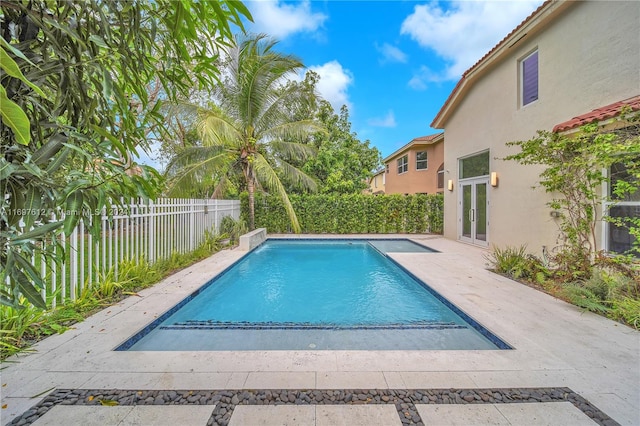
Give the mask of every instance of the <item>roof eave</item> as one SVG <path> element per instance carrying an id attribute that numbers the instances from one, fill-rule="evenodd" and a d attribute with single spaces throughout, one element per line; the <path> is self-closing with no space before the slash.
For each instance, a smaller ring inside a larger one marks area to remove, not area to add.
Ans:
<path id="1" fill-rule="evenodd" d="M 567 8 L 571 7 L 576 2 L 568 1 L 548 0 L 537 9 L 475 64 L 465 71 L 431 124 L 431 128 L 444 129 L 446 123 L 471 86 L 491 69 L 499 61 L 510 53 L 510 48 L 516 45 L 523 39 L 536 33 Z"/>
<path id="2" fill-rule="evenodd" d="M 444 131 L 435 135 L 431 135 L 432 139 L 425 141 L 417 141 L 418 138 L 414 139 L 391 154 L 383 159 L 383 163 L 385 163 L 409 150 L 416 146 L 427 146 L 432 145 L 443 140 L 444 140 Z"/>

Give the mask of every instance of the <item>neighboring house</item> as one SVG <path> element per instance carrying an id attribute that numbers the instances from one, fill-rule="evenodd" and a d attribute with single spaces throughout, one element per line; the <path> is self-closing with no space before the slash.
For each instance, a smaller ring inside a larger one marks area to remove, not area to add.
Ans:
<path id="1" fill-rule="evenodd" d="M 373 173 L 374 174 L 369 181 L 369 188 L 364 192 L 371 194 L 376 195 L 385 193 L 385 184 L 386 182 L 385 169 L 383 168 Z"/>
<path id="2" fill-rule="evenodd" d="M 414 139 L 383 160 L 385 167 L 385 194 L 414 194 L 418 193 L 433 194 L 443 191 L 444 173 L 443 157 L 444 133 L 439 133 L 434 135 L 419 137 Z"/>
<path id="3" fill-rule="evenodd" d="M 505 142 L 532 139 L 538 130 L 550 130 L 571 118 L 640 95 L 640 39 L 638 29 L 640 21 L 640 2 L 547 1 L 464 74 L 433 121 L 431 127 L 445 130 L 447 142 L 444 151 L 445 186 L 444 231 L 445 237 L 487 247 L 493 245 L 502 247 L 526 244 L 529 250 L 539 253 L 558 245 L 558 220 L 546 203 L 552 198 L 541 188 L 535 189 L 542 167 L 523 165 L 501 159 L 518 151 L 516 147 L 506 147 Z M 607 249 L 612 242 L 603 237 L 599 247 Z M 568 121 L 577 125 L 581 120 L 577 119 Z M 608 226 L 603 222 L 601 236 Z"/>

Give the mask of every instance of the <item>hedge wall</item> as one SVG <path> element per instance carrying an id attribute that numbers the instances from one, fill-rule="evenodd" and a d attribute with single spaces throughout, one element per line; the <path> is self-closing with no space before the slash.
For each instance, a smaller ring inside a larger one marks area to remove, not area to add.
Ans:
<path id="1" fill-rule="evenodd" d="M 302 229 L 302 233 L 316 234 L 325 233 L 347 234 L 370 233 L 441 233 L 443 226 L 443 198 L 442 194 L 388 195 L 375 195 L 349 194 L 345 195 L 316 194 L 312 195 L 291 195 L 290 200 L 295 210 Z M 269 233 L 291 233 L 290 222 L 279 197 L 257 193 L 255 199 L 255 228 L 266 228 Z M 241 194 L 242 218 L 248 222 L 248 194 Z"/>

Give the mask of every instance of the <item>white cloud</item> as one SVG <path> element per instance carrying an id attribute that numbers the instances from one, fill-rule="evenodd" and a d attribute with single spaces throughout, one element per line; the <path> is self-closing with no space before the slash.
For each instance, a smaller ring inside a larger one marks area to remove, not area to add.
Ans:
<path id="1" fill-rule="evenodd" d="M 439 78 L 454 80 L 458 78 L 518 25 L 541 4 L 542 0 L 523 0 L 519 1 L 452 1 L 445 9 L 437 2 L 414 6 L 414 12 L 405 19 L 401 27 L 401 34 L 407 34 L 422 46 L 433 51 L 448 63 L 448 67 Z"/>
<path id="2" fill-rule="evenodd" d="M 397 123 L 396 123 L 394 114 L 392 110 L 389 110 L 387 114 L 383 117 L 378 117 L 369 119 L 368 122 L 369 125 L 377 127 L 396 127 Z"/>
<path id="3" fill-rule="evenodd" d="M 382 58 L 381 62 L 395 62 L 406 63 L 408 59 L 406 54 L 398 48 L 394 46 L 387 43 L 382 44 L 381 46 L 376 43 L 375 48 L 382 54 Z"/>
<path id="4" fill-rule="evenodd" d="M 246 3 L 254 19 L 254 23 L 251 27 L 252 31 L 257 32 L 265 33 L 277 39 L 281 40 L 292 34 L 299 32 L 312 32 L 320 28 L 328 17 L 321 13 L 311 11 L 311 2 L 306 0 L 293 4 L 281 2 L 280 0 L 262 0 L 260 1 L 251 1 Z"/>
<path id="5" fill-rule="evenodd" d="M 347 90 L 353 81 L 353 74 L 348 70 L 343 68 L 339 61 L 333 60 L 322 65 L 310 66 L 309 69 L 317 73 L 320 77 L 316 87 L 320 95 L 332 105 L 335 111 L 339 111 L 342 105 L 346 105 L 352 111 L 352 105 L 348 98 Z"/>
<path id="6" fill-rule="evenodd" d="M 408 86 L 416 90 L 426 90 L 428 86 L 428 83 L 441 82 L 448 79 L 440 74 L 439 74 L 428 67 L 423 65 L 419 69 L 418 71 L 414 72 L 413 76 L 408 83 Z"/>

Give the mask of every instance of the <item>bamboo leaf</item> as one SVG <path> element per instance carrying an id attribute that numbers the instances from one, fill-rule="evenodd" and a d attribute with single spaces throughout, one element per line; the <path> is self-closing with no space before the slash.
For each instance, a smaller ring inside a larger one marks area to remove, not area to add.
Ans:
<path id="1" fill-rule="evenodd" d="M 100 404 L 103 406 L 117 406 L 120 404 L 117 401 L 108 399 L 100 399 Z"/>
<path id="2" fill-rule="evenodd" d="M 23 207 L 24 214 L 23 219 L 25 226 L 26 231 L 30 229 L 34 222 L 40 215 L 40 211 L 42 204 L 42 195 L 39 189 L 35 186 L 31 186 L 27 189 L 25 203 Z"/>
<path id="3" fill-rule="evenodd" d="M 53 222 L 38 226 L 32 230 L 21 234 L 15 238 L 10 241 L 10 245 L 16 245 L 27 241 L 39 239 L 48 233 L 54 231 L 58 228 L 64 224 L 61 220 L 57 222 Z"/>
<path id="4" fill-rule="evenodd" d="M 4 180 L 10 177 L 17 168 L 16 166 L 9 162 L 3 157 L 0 157 L 0 180 Z"/>
<path id="5" fill-rule="evenodd" d="M 20 80 L 26 84 L 31 88 L 39 95 L 44 98 L 47 98 L 43 91 L 27 79 L 23 74 L 19 68 L 17 64 L 7 53 L 4 48 L 0 48 L 0 67 L 10 76 L 16 78 Z"/>
<path id="6" fill-rule="evenodd" d="M 18 288 L 24 297 L 30 302 L 37 307 L 41 309 L 46 309 L 46 304 L 43 299 L 39 291 L 23 273 L 18 269 L 13 268 L 12 275 L 16 282 L 17 282 Z"/>
<path id="7" fill-rule="evenodd" d="M 20 106 L 8 98 L 4 86 L 0 86 L 0 115 L 5 124 L 10 127 L 14 134 L 18 143 L 24 145 L 28 145 L 31 139 L 30 130 L 30 123 L 27 116 Z"/>
<path id="8" fill-rule="evenodd" d="M 82 215 L 83 195 L 81 191 L 76 190 L 70 194 L 67 198 L 66 205 L 66 216 L 64 222 L 64 231 L 65 235 L 69 236 L 73 231 Z"/>
<path id="9" fill-rule="evenodd" d="M 31 158 L 32 162 L 38 165 L 41 165 L 48 161 L 59 152 L 67 138 L 64 134 L 56 134 L 51 137 L 47 143 L 34 152 Z"/>

